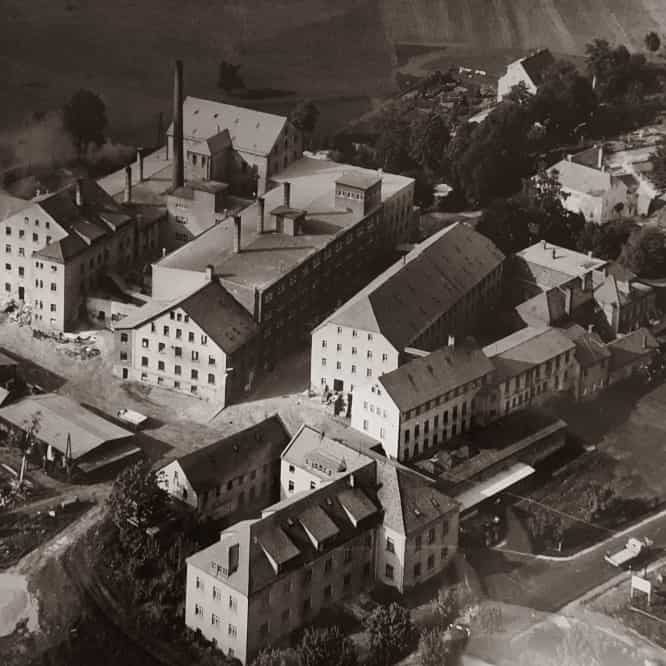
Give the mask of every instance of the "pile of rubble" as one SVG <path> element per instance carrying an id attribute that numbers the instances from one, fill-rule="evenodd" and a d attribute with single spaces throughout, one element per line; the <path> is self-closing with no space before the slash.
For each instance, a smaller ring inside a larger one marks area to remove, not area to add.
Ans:
<path id="1" fill-rule="evenodd" d="M 94 334 L 72 334 L 60 333 L 57 339 L 59 345 L 57 349 L 69 357 L 81 360 L 86 360 L 100 355 L 100 349 L 95 345 L 96 337 Z"/>
<path id="2" fill-rule="evenodd" d="M 30 325 L 32 320 L 32 308 L 28 303 L 18 304 L 13 303 L 8 309 L 10 313 L 9 317 L 10 321 L 18 323 L 19 326 Z"/>

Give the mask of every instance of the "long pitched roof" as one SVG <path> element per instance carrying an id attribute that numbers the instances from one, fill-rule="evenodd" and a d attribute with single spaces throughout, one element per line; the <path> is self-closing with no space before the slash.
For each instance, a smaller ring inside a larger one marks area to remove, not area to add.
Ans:
<path id="1" fill-rule="evenodd" d="M 483 351 L 492 361 L 497 371 L 497 379 L 512 377 L 533 367 L 541 364 L 559 355 L 575 348 L 574 343 L 558 329 L 546 327 L 541 328 L 528 326 L 490 345 L 484 347 Z"/>
<path id="2" fill-rule="evenodd" d="M 227 353 L 233 353 L 255 336 L 259 328 L 245 308 L 232 297 L 216 278 L 206 284 L 185 295 L 170 301 L 154 301 L 137 310 L 116 324 L 117 329 L 132 329 L 145 324 L 164 313 L 177 307 L 182 308 L 191 318 L 208 336 L 211 340 Z"/>
<path id="3" fill-rule="evenodd" d="M 0 418 L 22 429 L 28 428 L 34 418 L 38 425 L 36 437 L 47 444 L 51 445 L 64 455 L 66 451 L 68 435 L 70 437 L 72 459 L 76 460 L 109 441 L 131 438 L 132 433 L 99 416 L 71 399 L 57 394 L 43 394 L 29 397 L 0 409 Z"/>
<path id="4" fill-rule="evenodd" d="M 290 435 L 281 418 L 276 414 L 254 425 L 210 445 L 185 455 L 177 459 L 190 484 L 198 492 L 218 486 L 222 479 L 239 476 L 262 465 L 276 460 L 289 441 Z"/>
<path id="5" fill-rule="evenodd" d="M 447 311 L 469 291 L 502 263 L 505 257 L 491 241 L 464 223 L 456 223 L 435 234 L 415 248 L 403 259 L 385 271 L 320 324 L 318 328 L 329 323 L 334 323 L 383 334 L 398 349 L 403 349 L 432 321 Z"/>
<path id="6" fill-rule="evenodd" d="M 601 196 L 610 190 L 613 185 L 620 180 L 617 177 L 606 171 L 591 167 L 565 159 L 557 163 L 549 169 L 550 174 L 556 172 L 562 187 L 575 191 L 582 192 L 592 196 Z"/>
<path id="7" fill-rule="evenodd" d="M 649 329 L 642 327 L 609 343 L 608 348 L 611 354 L 610 365 L 611 372 L 619 369 L 627 365 L 635 362 L 647 356 L 656 352 L 659 348 L 659 343 Z"/>
<path id="8" fill-rule="evenodd" d="M 236 150 L 249 152 L 266 156 L 272 149 L 281 131 L 288 121 L 286 117 L 190 96 L 186 96 L 183 105 L 183 130 L 185 139 L 206 141 L 227 129 L 233 145 Z M 173 123 L 166 132 L 173 136 Z"/>
<path id="9" fill-rule="evenodd" d="M 574 342 L 575 346 L 575 357 L 581 367 L 586 368 L 595 365 L 611 356 L 610 352 L 598 334 L 587 330 L 578 324 L 571 324 L 573 325 L 561 328 L 562 332 Z"/>
<path id="10" fill-rule="evenodd" d="M 555 59 L 548 49 L 543 49 L 521 59 L 520 62 L 523 68 L 534 84 L 537 87 L 543 83 L 545 72 L 555 63 Z"/>
<path id="11" fill-rule="evenodd" d="M 494 370 L 494 366 L 480 349 L 469 342 L 452 348 L 444 347 L 424 357 L 417 358 L 382 376 L 378 379 L 399 409 L 404 412 L 467 383 L 480 379 Z"/>

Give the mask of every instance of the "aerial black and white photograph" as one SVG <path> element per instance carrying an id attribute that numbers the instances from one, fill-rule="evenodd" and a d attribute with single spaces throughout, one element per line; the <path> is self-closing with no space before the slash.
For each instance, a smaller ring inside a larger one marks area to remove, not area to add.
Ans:
<path id="1" fill-rule="evenodd" d="M 666 666 L 666 0 L 1 0 L 0 34 L 0 666 Z"/>

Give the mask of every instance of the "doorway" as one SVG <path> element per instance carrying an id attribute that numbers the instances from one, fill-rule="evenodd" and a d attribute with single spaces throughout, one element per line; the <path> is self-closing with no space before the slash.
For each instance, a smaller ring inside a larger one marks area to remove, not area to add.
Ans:
<path id="1" fill-rule="evenodd" d="M 23 286 L 19 286 L 18 291 L 18 298 L 20 301 L 24 301 L 25 295 L 25 289 Z"/>

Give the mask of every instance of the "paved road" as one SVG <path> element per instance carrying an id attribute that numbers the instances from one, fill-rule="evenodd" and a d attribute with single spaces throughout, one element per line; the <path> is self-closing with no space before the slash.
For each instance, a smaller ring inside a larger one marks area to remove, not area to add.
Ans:
<path id="1" fill-rule="evenodd" d="M 467 552 L 466 556 L 480 577 L 481 585 L 488 596 L 506 603 L 516 604 L 550 612 L 555 612 L 593 588 L 606 582 L 618 574 L 618 570 L 605 562 L 603 557 L 607 550 L 613 552 L 621 549 L 629 536 L 648 537 L 654 541 L 656 553 L 666 552 L 666 514 L 647 524 L 633 529 L 628 533 L 601 544 L 592 551 L 569 561 L 556 562 L 539 559 L 532 555 L 522 555 L 494 550 L 481 549 L 475 552 Z"/>

